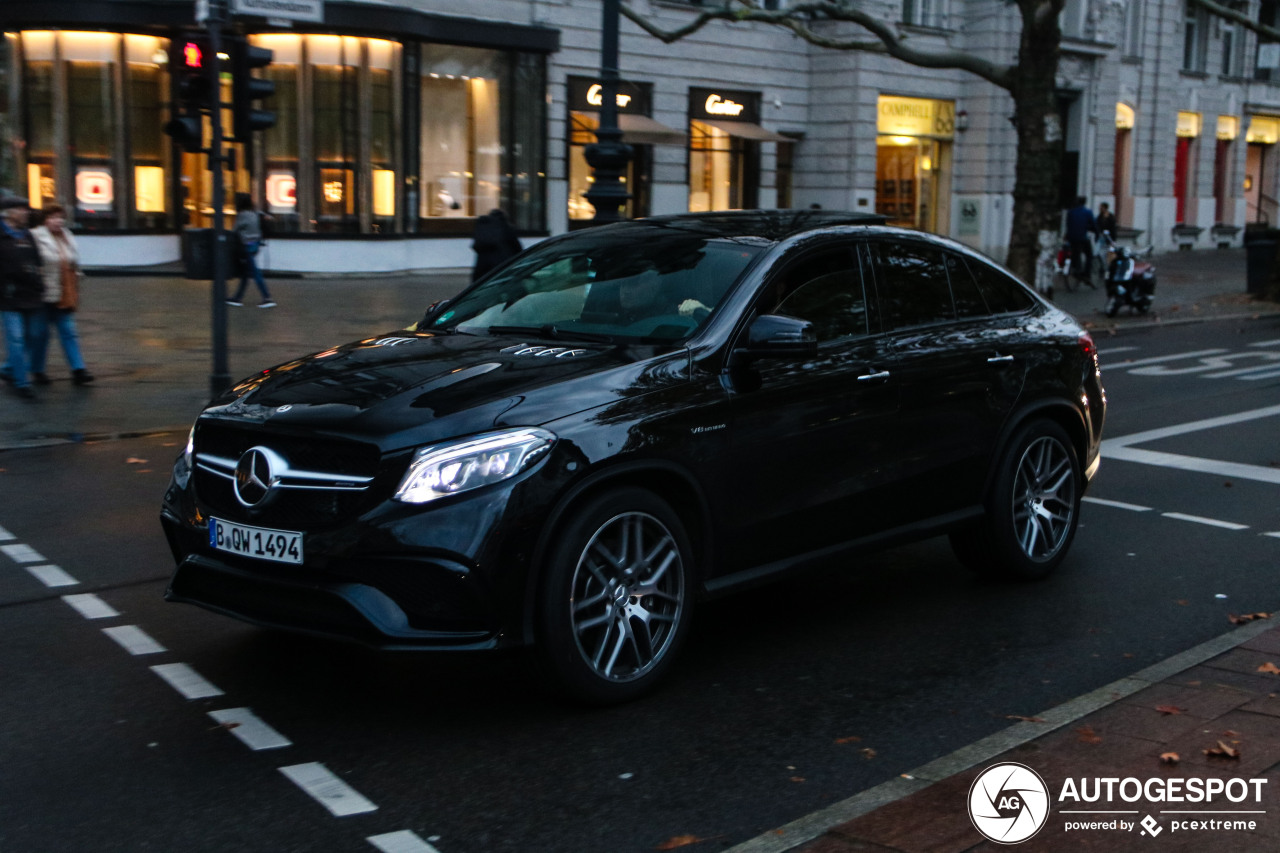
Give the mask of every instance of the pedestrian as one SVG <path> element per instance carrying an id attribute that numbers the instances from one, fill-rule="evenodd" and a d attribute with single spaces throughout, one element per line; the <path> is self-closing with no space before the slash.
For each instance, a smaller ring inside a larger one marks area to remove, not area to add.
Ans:
<path id="1" fill-rule="evenodd" d="M 476 259 L 472 274 L 472 282 L 477 281 L 509 258 L 522 251 L 522 247 L 517 235 L 503 211 L 495 208 L 487 214 L 479 217 L 474 230 L 472 247 L 476 254 Z"/>
<path id="2" fill-rule="evenodd" d="M 1099 235 L 1114 241 L 1116 234 L 1117 224 L 1115 215 L 1111 211 L 1108 202 L 1102 202 L 1099 206 L 1099 211 L 1096 220 L 1096 225 Z"/>
<path id="3" fill-rule="evenodd" d="M 17 196 L 0 196 L 0 208 L 4 217 L 0 220 L 0 316 L 2 320 L 7 354 L 5 364 L 0 369 L 0 378 L 11 385 L 18 396 L 29 400 L 35 396 L 28 373 L 27 342 L 36 317 L 43 307 L 43 287 L 40 271 L 40 256 L 28 229 L 29 209 L 25 200 Z"/>
<path id="4" fill-rule="evenodd" d="M 1078 196 L 1074 206 L 1066 213 L 1066 239 L 1071 249 L 1072 265 L 1071 274 L 1080 280 L 1092 286 L 1091 274 L 1093 254 L 1093 238 L 1098 229 L 1094 215 L 1088 206 L 1085 196 Z"/>
<path id="5" fill-rule="evenodd" d="M 44 209 L 42 224 L 30 230 L 40 256 L 43 287 L 43 306 L 34 319 L 27 344 L 31 372 L 36 385 L 50 384 L 46 369 L 50 325 L 55 328 L 74 383 L 82 386 L 93 381 L 95 377 L 87 371 L 82 355 L 74 316 L 79 304 L 80 276 L 78 248 L 75 239 L 66 225 L 66 213 L 63 205 L 51 204 Z"/>
<path id="6" fill-rule="evenodd" d="M 239 307 L 243 305 L 243 298 L 251 277 L 262 295 L 259 308 L 272 308 L 277 304 L 271 297 L 256 259 L 263 241 L 262 216 L 255 208 L 251 196 L 244 192 L 235 194 L 237 214 L 233 228 L 233 245 L 241 279 L 236 294 L 226 301 L 228 305 Z"/>

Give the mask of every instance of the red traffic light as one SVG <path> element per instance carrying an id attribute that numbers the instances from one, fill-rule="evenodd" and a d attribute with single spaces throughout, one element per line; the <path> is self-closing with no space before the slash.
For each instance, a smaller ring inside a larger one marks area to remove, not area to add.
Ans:
<path id="1" fill-rule="evenodd" d="M 182 51 L 182 56 L 184 67 L 191 69 L 198 69 L 203 67 L 203 51 L 201 45 L 193 41 L 189 41 L 184 44 Z"/>

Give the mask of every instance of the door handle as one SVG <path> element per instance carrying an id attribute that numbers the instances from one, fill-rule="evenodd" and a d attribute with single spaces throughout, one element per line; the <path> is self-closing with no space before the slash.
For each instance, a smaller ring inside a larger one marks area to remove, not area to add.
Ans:
<path id="1" fill-rule="evenodd" d="M 878 371 L 878 372 L 857 376 L 857 382 L 876 382 L 886 380 L 890 377 L 890 371 Z"/>
<path id="2" fill-rule="evenodd" d="M 995 356 L 987 358 L 987 363 L 996 363 L 1011 362 L 1015 360 L 1013 355 L 1004 355 L 1000 356 Z"/>

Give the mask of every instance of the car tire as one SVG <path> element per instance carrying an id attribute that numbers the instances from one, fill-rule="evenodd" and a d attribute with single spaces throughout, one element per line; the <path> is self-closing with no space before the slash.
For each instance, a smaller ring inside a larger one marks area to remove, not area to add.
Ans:
<path id="1" fill-rule="evenodd" d="M 618 488 L 580 504 L 556 532 L 544 569 L 536 652 L 544 674 L 564 695 L 597 706 L 629 701 L 652 689 L 668 671 L 686 637 L 692 612 L 693 558 L 689 538 L 675 510 L 648 489 Z"/>
<path id="2" fill-rule="evenodd" d="M 1019 428 L 999 461 L 982 524 L 951 534 L 951 543 L 958 559 L 978 575 L 1008 580 L 1036 580 L 1048 576 L 1064 558 L 1072 542 L 1078 523 L 1082 481 L 1078 455 L 1064 428 L 1051 421 L 1037 419 Z"/>

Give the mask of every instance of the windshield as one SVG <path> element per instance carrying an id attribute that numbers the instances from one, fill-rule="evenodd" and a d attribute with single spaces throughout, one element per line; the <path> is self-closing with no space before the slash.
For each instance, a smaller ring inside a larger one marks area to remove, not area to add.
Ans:
<path id="1" fill-rule="evenodd" d="M 585 231 L 529 250 L 503 269 L 449 304 L 426 328 L 430 330 L 474 334 L 534 334 L 554 338 L 609 341 L 627 338 L 666 343 L 689 338 L 701 327 L 748 265 L 770 244 L 766 241 L 652 226 Z"/>

